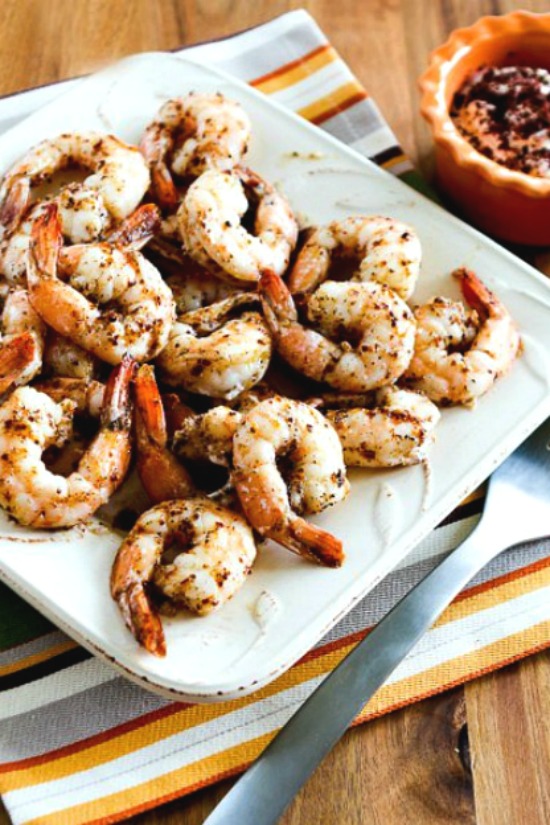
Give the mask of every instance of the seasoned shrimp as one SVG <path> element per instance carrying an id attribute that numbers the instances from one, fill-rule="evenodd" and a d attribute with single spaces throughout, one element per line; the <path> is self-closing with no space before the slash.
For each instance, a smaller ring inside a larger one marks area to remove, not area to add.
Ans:
<path id="1" fill-rule="evenodd" d="M 190 415 L 181 422 L 173 437 L 173 447 L 175 454 L 185 459 L 197 461 L 206 460 L 221 466 L 229 467 L 231 463 L 233 437 L 243 418 L 242 413 L 224 405 L 218 405 L 201 414 Z"/>
<path id="2" fill-rule="evenodd" d="M 420 241 L 412 227 L 394 219 L 380 216 L 360 216 L 332 222 L 327 226 L 319 227 L 312 232 L 298 254 L 289 276 L 288 283 L 291 293 L 312 291 L 328 277 L 331 263 L 335 256 L 357 260 L 358 267 L 352 276 L 352 280 L 382 283 L 389 287 L 405 300 L 412 294 L 419 274 L 421 259 Z"/>
<path id="3" fill-rule="evenodd" d="M 157 269 L 138 252 L 125 252 L 108 244 L 77 245 L 61 250 L 61 236 L 55 204 L 50 204 L 47 210 L 34 224 L 29 255 L 28 280 L 31 302 L 43 319 L 55 330 L 107 363 L 118 364 L 127 353 L 140 362 L 153 358 L 166 345 L 175 317 L 175 308 L 171 293 Z M 68 283 L 58 278 L 58 270 L 68 279 Z"/>
<path id="4" fill-rule="evenodd" d="M 344 558 L 341 542 L 329 533 L 303 519 L 300 514 L 317 513 L 345 498 L 349 491 L 341 445 L 333 427 L 318 411 L 303 403 L 275 396 L 260 403 L 246 413 L 233 438 L 233 480 L 244 512 L 251 525 L 262 535 L 274 539 L 288 548 L 317 562 L 332 567 L 340 566 Z M 288 460 L 289 472 L 284 480 L 277 464 L 283 457 Z"/>
<path id="5" fill-rule="evenodd" d="M 240 282 L 257 282 L 263 269 L 268 268 L 282 275 L 288 266 L 290 255 L 297 242 L 298 226 L 288 203 L 272 186 L 248 169 L 238 167 L 229 172 L 207 171 L 191 185 L 178 212 L 180 230 L 187 253 L 219 277 Z M 250 233 L 241 222 L 251 205 L 255 205 L 254 234 Z"/>
<path id="6" fill-rule="evenodd" d="M 180 431 L 188 421 L 195 420 L 198 416 L 174 395 L 161 396 L 156 383 L 152 367 L 144 365 L 140 368 L 135 382 L 136 394 L 136 427 L 137 469 L 143 486 L 152 502 L 157 503 L 171 499 L 198 496 L 199 492 L 186 468 L 178 460 L 169 446 L 169 432 Z M 205 495 L 211 500 L 223 505 L 234 507 L 238 504 L 231 482 L 220 480 L 220 486 Z M 194 454 L 188 457 L 202 460 L 208 459 L 208 456 L 200 454 L 195 448 Z M 209 482 L 215 481 L 209 472 Z"/>
<path id="7" fill-rule="evenodd" d="M 244 414 L 261 401 L 274 397 L 278 394 L 268 385 L 260 383 L 253 388 L 243 392 L 226 404 L 216 406 L 199 415 L 189 409 L 185 415 L 180 417 L 173 429 L 172 447 L 175 453 L 182 458 L 197 461 L 205 460 L 224 467 L 232 467 L 232 451 L 233 437 L 242 420 Z"/>
<path id="8" fill-rule="evenodd" d="M 507 371 L 521 350 L 521 338 L 507 310 L 495 295 L 489 291 L 474 273 L 465 269 L 458 269 L 452 275 L 459 280 L 465 300 L 474 309 L 468 312 L 462 304 L 445 298 L 436 298 L 415 310 L 417 328 L 414 356 L 405 375 L 408 385 L 423 392 L 435 403 L 474 405 L 477 399 L 490 389 L 495 380 Z"/>
<path id="9" fill-rule="evenodd" d="M 186 267 L 186 271 L 168 276 L 166 282 L 172 291 L 178 315 L 204 308 L 234 295 L 238 292 L 242 292 L 242 288 L 219 279 L 203 269 L 195 271 Z"/>
<path id="10" fill-rule="evenodd" d="M 18 387 L 0 409 L 0 503 L 20 524 L 38 528 L 56 528 L 72 526 L 86 519 L 108 500 L 124 479 L 129 465 L 131 449 L 131 409 L 129 397 L 129 385 L 134 369 L 132 359 L 125 359 L 121 365 L 112 372 L 106 390 L 99 431 L 80 461 L 77 470 L 67 477 L 56 475 L 47 470 L 41 454 L 50 446 L 61 446 L 70 435 L 72 417 L 77 405 L 71 399 L 57 403 L 48 395 L 30 387 Z"/>
<path id="11" fill-rule="evenodd" d="M 75 226 L 69 222 L 62 208 L 63 198 L 61 194 L 58 198 L 48 198 L 32 206 L 26 213 L 21 223 L 0 242 L 0 275 L 4 276 L 10 285 L 26 286 L 26 271 L 32 228 L 36 220 L 45 213 L 50 203 L 57 203 L 62 236 L 73 244 L 95 240 L 97 236 L 89 237 L 90 233 L 75 232 Z M 160 220 L 158 208 L 150 203 L 139 207 L 107 234 L 103 239 L 126 250 L 138 250 L 150 241 L 159 228 Z"/>
<path id="12" fill-rule="evenodd" d="M 30 304 L 28 292 L 23 289 L 16 289 L 7 295 L 2 315 L 2 336 L 0 340 L 0 394 L 5 392 L 13 386 L 28 384 L 42 368 L 46 326 Z"/>
<path id="13" fill-rule="evenodd" d="M 149 185 L 150 177 L 147 163 L 137 148 L 129 145 L 114 136 L 90 132 L 92 133 L 67 133 L 51 139 L 46 139 L 28 151 L 6 174 L 0 187 L 0 238 L 19 224 L 30 203 L 32 186 L 50 178 L 56 171 L 72 165 L 81 166 L 92 171 L 82 184 L 72 184 L 65 192 L 60 208 L 67 221 L 76 223 L 71 232 L 84 232 L 83 242 L 96 239 L 106 227 L 111 219 L 122 219 L 129 215 L 141 201 Z"/>
<path id="14" fill-rule="evenodd" d="M 157 358 L 157 363 L 162 372 L 163 379 L 171 385 L 183 386 L 188 391 L 220 398 L 230 399 L 260 381 L 266 372 L 272 353 L 271 337 L 262 316 L 256 312 L 246 311 L 239 317 L 227 319 L 231 312 L 257 298 L 246 293 L 240 293 L 203 309 L 197 310 L 181 315 L 172 328 L 167 345 Z"/>
<path id="15" fill-rule="evenodd" d="M 339 406 L 343 400 L 342 408 L 326 410 L 325 415 L 334 427 L 341 441 L 346 465 L 372 468 L 406 466 L 424 461 L 429 448 L 434 440 L 434 430 L 440 418 L 438 408 L 422 394 L 394 387 L 389 387 L 376 391 L 369 403 L 347 399 L 339 399 L 338 395 L 325 398 L 323 406 Z"/>
<path id="16" fill-rule="evenodd" d="M 308 321 L 317 329 L 306 328 L 299 320 L 297 310 L 291 295 L 283 281 L 273 272 L 265 271 L 260 282 L 260 292 L 266 320 L 273 335 L 276 349 L 290 365 L 310 378 L 326 383 L 335 388 L 351 392 L 362 392 L 395 382 L 407 367 L 413 354 L 415 325 L 412 313 L 406 304 L 388 287 L 374 282 L 358 283 L 325 281 L 313 294 L 305 297 Z M 332 339 L 348 338 L 339 344 Z"/>
<path id="17" fill-rule="evenodd" d="M 136 429 L 137 467 L 141 482 L 151 501 L 155 504 L 171 499 L 188 498 L 196 493 L 194 485 L 188 472 L 168 448 L 168 438 L 166 418 L 162 401 L 155 379 L 153 368 L 149 365 L 142 365 L 138 371 L 135 383 L 136 405 Z"/>
<path id="18" fill-rule="evenodd" d="M 120 608 L 126 624 L 138 642 L 154 655 L 164 656 L 166 652 L 165 638 L 159 614 L 147 590 L 153 584 L 174 602 L 200 615 L 205 615 L 219 607 L 236 593 L 245 582 L 256 556 L 256 549 L 252 532 L 242 517 L 219 505 L 202 498 L 168 501 L 156 506 L 142 514 L 118 550 L 111 576 L 111 595 Z M 166 550 L 175 558 L 170 562 L 162 560 Z"/>
<path id="19" fill-rule="evenodd" d="M 59 334 L 50 328 L 47 333 L 43 359 L 43 366 L 44 372 L 53 376 L 87 380 L 91 380 L 96 373 L 99 362 L 93 355 L 77 345 L 69 339 Z"/>
<path id="20" fill-rule="evenodd" d="M 99 381 L 82 378 L 58 376 L 33 383 L 33 388 L 39 392 L 47 394 L 54 401 L 59 404 L 66 400 L 74 401 L 74 414 L 86 413 L 93 418 L 100 418 L 105 400 L 106 385 Z"/>
<path id="21" fill-rule="evenodd" d="M 161 107 L 155 120 L 146 129 L 141 142 L 141 149 L 151 168 L 153 191 L 162 206 L 172 210 L 178 205 L 178 195 L 170 170 L 177 175 L 197 177 L 209 169 L 228 170 L 240 162 L 246 152 L 251 132 L 251 125 L 248 116 L 239 103 L 228 99 L 220 94 L 191 93 L 183 97 L 169 100 Z"/>

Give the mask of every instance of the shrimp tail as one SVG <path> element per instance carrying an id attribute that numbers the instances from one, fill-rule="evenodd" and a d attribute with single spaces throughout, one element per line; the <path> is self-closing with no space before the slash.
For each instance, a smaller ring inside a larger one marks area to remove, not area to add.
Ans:
<path id="1" fill-rule="evenodd" d="M 129 356 L 124 356 L 122 362 L 113 369 L 106 385 L 101 416 L 101 426 L 111 430 L 130 431 L 132 416 L 132 404 L 130 394 L 130 387 L 136 371 L 137 363 Z"/>
<path id="2" fill-rule="evenodd" d="M 292 296 L 284 282 L 277 273 L 272 270 L 267 269 L 262 272 L 259 282 L 259 289 L 263 310 L 269 325 L 273 329 L 277 329 L 281 323 L 290 322 L 296 322 L 298 319 L 298 313 Z"/>
<path id="3" fill-rule="evenodd" d="M 136 415 L 137 467 L 141 482 L 152 502 L 156 504 L 171 499 L 184 499 L 194 494 L 195 490 L 191 477 L 185 468 L 167 448 L 168 439 L 166 418 L 162 400 L 155 378 L 153 368 L 149 365 L 142 365 L 138 371 L 135 384 L 137 411 Z"/>
<path id="4" fill-rule="evenodd" d="M 195 418 L 196 412 L 190 407 L 183 403 L 176 393 L 165 393 L 162 397 L 164 411 L 166 419 L 167 436 L 171 439 L 175 433 L 183 427 L 186 420 L 190 418 Z"/>
<path id="5" fill-rule="evenodd" d="M 151 171 L 152 188 L 155 196 L 162 207 L 170 213 L 176 210 L 179 204 L 179 197 L 177 189 L 166 165 L 162 162 L 158 162 L 152 166 Z"/>
<path id="6" fill-rule="evenodd" d="M 29 250 L 29 259 L 31 271 L 36 269 L 40 275 L 52 278 L 56 276 L 57 263 L 63 239 L 57 206 L 54 202 L 46 206 L 43 212 L 34 222 L 31 233 L 31 240 Z"/>
<path id="7" fill-rule="evenodd" d="M 19 224 L 23 215 L 29 204 L 30 198 L 30 183 L 29 178 L 25 176 L 17 179 L 10 188 L 0 207 L 0 226 L 3 230 L 0 237 L 4 234 L 8 234 L 14 230 Z"/>
<path id="8" fill-rule="evenodd" d="M 154 375 L 154 369 L 149 365 L 142 365 L 138 370 L 135 383 L 136 399 L 137 408 L 148 439 L 158 446 L 162 447 L 166 446 L 167 438 L 166 420 L 162 401 Z"/>
<path id="9" fill-rule="evenodd" d="M 166 654 L 166 643 L 161 621 L 156 611 L 153 607 L 141 583 L 137 583 L 133 586 L 121 591 L 116 590 L 116 564 L 113 570 L 112 585 L 113 598 L 117 601 L 125 622 L 127 626 L 137 640 L 149 653 L 163 658 Z"/>
<path id="10" fill-rule="evenodd" d="M 488 314 L 489 309 L 498 303 L 495 296 L 481 281 L 473 271 L 461 268 L 454 271 L 452 275 L 459 281 L 464 298 L 470 306 L 478 312 L 482 318 L 486 318 Z"/>
<path id="11" fill-rule="evenodd" d="M 117 229 L 107 236 L 106 241 L 125 249 L 134 251 L 139 250 L 147 244 L 159 231 L 161 227 L 161 217 L 159 208 L 153 204 L 143 204 L 121 222 Z"/>
<path id="12" fill-rule="evenodd" d="M 290 520 L 289 530 L 294 542 L 292 548 L 296 550 L 301 554 L 325 566 L 333 568 L 341 566 L 345 558 L 341 541 L 331 534 L 299 517 Z"/>
<path id="13" fill-rule="evenodd" d="M 0 394 L 6 392 L 19 378 L 25 369 L 27 369 L 37 357 L 37 342 L 35 334 L 31 332 L 24 332 L 7 340 L 0 345 Z"/>

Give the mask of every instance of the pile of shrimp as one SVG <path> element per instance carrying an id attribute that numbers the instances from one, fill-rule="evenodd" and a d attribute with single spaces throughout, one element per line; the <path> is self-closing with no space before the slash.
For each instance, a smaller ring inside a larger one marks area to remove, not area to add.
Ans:
<path id="1" fill-rule="evenodd" d="M 167 652 L 161 613 L 182 608 L 202 616 L 226 603 L 245 583 L 263 539 L 270 539 L 313 562 L 337 569 L 344 561 L 342 541 L 305 518 L 343 501 L 350 491 L 347 467 L 390 468 L 426 462 L 443 405 L 471 406 L 508 370 L 521 348 L 520 337 L 506 308 L 472 271 L 454 271 L 466 303 L 438 296 L 417 307 L 411 301 L 421 269 L 421 245 L 413 227 L 381 215 L 354 216 L 302 231 L 286 197 L 244 163 L 252 127 L 241 105 L 218 94 L 193 93 L 166 102 L 146 129 L 137 148 L 112 135 L 69 133 L 42 141 L 6 172 L 0 186 L 0 268 L 3 302 L 0 350 L 0 504 L 19 524 L 42 529 L 65 528 L 87 520 L 112 498 L 134 466 L 152 507 L 141 514 L 120 545 L 111 571 L 111 592 L 132 635 L 148 652 L 162 657 Z M 81 172 L 55 188 L 55 174 L 62 169 Z M 79 420 L 93 436 L 86 442 L 74 437 Z"/>

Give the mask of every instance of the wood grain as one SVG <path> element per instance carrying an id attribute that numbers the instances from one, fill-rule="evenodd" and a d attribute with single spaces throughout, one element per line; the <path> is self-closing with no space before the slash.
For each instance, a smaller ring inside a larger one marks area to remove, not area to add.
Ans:
<path id="1" fill-rule="evenodd" d="M 424 701 L 348 733 L 308 783 L 283 818 L 283 825 L 545 825 L 550 821 L 550 654 L 542 654 L 447 694 Z M 526 0 L 520 4 L 504 0 L 369 0 L 368 4 L 356 0 L 258 1 L 252 4 L 239 0 L 28 0 L 3 0 L 1 6 L 0 94 L 92 72 L 129 53 L 168 48 L 214 38 L 255 25 L 293 8 L 306 7 L 379 105 L 406 151 L 429 176 L 431 168 L 431 138 L 419 115 L 416 79 L 424 70 L 429 52 L 443 41 L 453 28 L 469 25 L 483 14 L 504 13 L 520 7 L 539 12 L 550 11 L 548 0 Z M 131 819 L 137 825 L 199 825 L 230 786 L 229 781 Z M 539 258 L 550 273 L 550 258 L 546 255 Z M 0 809 L 0 825 L 10 822 Z"/>

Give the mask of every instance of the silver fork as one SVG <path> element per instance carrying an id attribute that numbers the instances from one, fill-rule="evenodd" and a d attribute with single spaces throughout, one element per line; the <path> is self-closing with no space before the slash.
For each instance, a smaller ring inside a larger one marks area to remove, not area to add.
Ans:
<path id="1" fill-rule="evenodd" d="M 282 729 L 253 765 L 234 786 L 205 821 L 207 825 L 274 825 L 298 791 L 324 757 L 333 747 L 365 704 L 385 681 L 452 600 L 476 573 L 498 554 L 514 545 L 550 534 L 550 419 L 546 420 L 491 476 L 481 519 L 468 538 L 405 596 L 323 682 Z"/>

